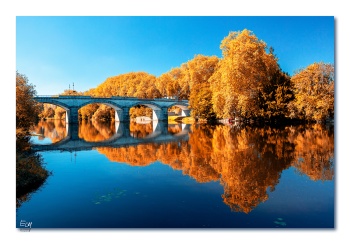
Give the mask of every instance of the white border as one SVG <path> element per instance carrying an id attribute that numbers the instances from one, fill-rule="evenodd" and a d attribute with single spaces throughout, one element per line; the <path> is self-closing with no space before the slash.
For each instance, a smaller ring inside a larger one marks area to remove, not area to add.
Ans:
<path id="1" fill-rule="evenodd" d="M 349 135 L 348 123 L 349 119 L 349 75 L 345 75 L 349 70 L 349 62 L 345 60 L 350 53 L 349 49 L 350 43 L 349 37 L 350 31 L 347 1 L 329 1 L 321 0 L 315 1 L 295 0 L 290 2 L 277 0 L 254 0 L 237 2 L 220 0 L 212 1 L 179 0 L 175 1 L 157 0 L 148 1 L 144 0 L 110 1 L 105 0 L 93 1 L 62 0 L 58 1 L 36 0 L 13 0 L 11 1 L 2 1 L 0 9 L 1 39 L 0 37 L 2 99 L 1 103 L 3 106 L 1 123 L 4 136 L 1 141 L 1 148 L 4 153 L 1 162 L 3 168 L 0 176 L 3 192 L 1 208 L 1 225 L 2 239 L 15 243 L 67 243 L 91 241 L 100 243 L 106 241 L 121 243 L 143 242 L 160 243 L 200 242 L 209 243 L 227 242 L 232 243 L 247 243 L 251 241 L 274 243 L 293 243 L 297 242 L 324 243 L 349 243 L 348 219 L 349 215 L 349 176 L 349 142 L 345 140 Z M 182 15 L 223 16 L 335 16 L 336 22 L 336 133 L 336 227 L 335 231 L 323 230 L 238 230 L 147 230 L 64 230 L 58 231 L 52 230 L 42 231 L 20 232 L 15 227 L 15 141 L 14 137 L 15 125 L 15 90 L 14 86 L 15 70 L 15 17 L 20 15 L 29 16 L 41 15 L 45 16 L 78 15 L 82 16 L 117 15 L 145 15 L 149 16 L 158 15 L 169 15 L 178 16 Z M 9 182 L 13 183 L 10 188 Z"/>

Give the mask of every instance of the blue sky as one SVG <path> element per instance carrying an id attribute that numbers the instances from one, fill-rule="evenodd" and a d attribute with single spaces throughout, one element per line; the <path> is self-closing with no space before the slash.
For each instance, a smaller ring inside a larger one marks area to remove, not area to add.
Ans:
<path id="1" fill-rule="evenodd" d="M 305 67 L 314 62 L 334 63 L 334 16 L 322 17 L 250 17 L 198 16 L 190 17 L 186 16 L 116 17 L 99 16 L 89 17 L 70 17 L 66 16 L 46 17 L 16 16 L 16 70 L 28 77 L 30 83 L 35 84 L 38 95 L 50 95 L 62 92 L 74 83 L 76 91 L 84 91 L 96 87 L 109 77 L 134 71 L 143 71 L 158 76 L 191 59 L 197 54 L 221 56 L 220 43 L 231 31 L 251 30 L 257 37 L 273 47 L 278 58 L 282 70 L 292 75 L 295 70 Z"/>

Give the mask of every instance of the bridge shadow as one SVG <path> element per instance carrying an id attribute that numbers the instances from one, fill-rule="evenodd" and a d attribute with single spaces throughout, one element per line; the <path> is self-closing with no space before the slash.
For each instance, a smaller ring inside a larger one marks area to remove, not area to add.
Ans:
<path id="1" fill-rule="evenodd" d="M 154 121 L 149 125 L 148 132 L 142 132 L 139 128 L 145 127 L 145 125 L 138 126 L 129 122 L 115 122 L 114 127 L 113 134 L 106 139 L 98 141 L 89 141 L 90 137 L 82 134 L 81 127 L 77 124 L 66 124 L 67 136 L 61 140 L 50 144 L 42 145 L 34 144 L 31 148 L 35 151 L 52 151 L 56 150 L 63 151 L 71 151 L 90 150 L 97 147 L 119 147 L 152 142 L 167 142 L 179 140 L 188 140 L 188 134 L 190 130 L 190 126 L 184 126 L 179 129 L 175 133 L 168 127 L 168 123 L 158 121 Z"/>

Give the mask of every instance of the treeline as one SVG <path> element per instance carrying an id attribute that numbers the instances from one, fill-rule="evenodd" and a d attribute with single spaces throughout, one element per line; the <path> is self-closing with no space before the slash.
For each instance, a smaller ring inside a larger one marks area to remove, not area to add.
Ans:
<path id="1" fill-rule="evenodd" d="M 141 98 L 152 98 L 169 97 L 189 100 L 192 118 L 211 120 L 229 118 L 238 118 L 244 120 L 277 121 L 293 119 L 298 120 L 319 122 L 334 119 L 334 65 L 321 62 L 311 64 L 307 67 L 299 70 L 292 76 L 282 71 L 272 47 L 268 47 L 264 41 L 260 40 L 250 31 L 246 30 L 236 32 L 232 32 L 222 40 L 220 47 L 222 51 L 222 57 L 197 55 L 191 60 L 157 77 L 144 72 L 133 72 L 107 78 L 101 85 L 82 93 L 72 92 L 78 94 L 106 97 L 113 96 L 129 96 Z M 94 119 L 109 120 L 114 118 L 114 110 L 106 105 L 98 104 L 92 104 L 82 108 L 79 112 L 81 119 Z M 132 118 L 140 115 L 151 116 L 153 111 L 149 108 L 140 106 L 129 111 Z M 61 117 L 62 111 L 54 111 L 58 108 L 52 108 L 55 113 L 45 114 L 46 108 L 40 117 Z"/>

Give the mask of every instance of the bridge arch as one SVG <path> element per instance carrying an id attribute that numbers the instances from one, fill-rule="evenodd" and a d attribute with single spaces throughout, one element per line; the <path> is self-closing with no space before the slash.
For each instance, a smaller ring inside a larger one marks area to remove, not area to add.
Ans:
<path id="1" fill-rule="evenodd" d="M 181 116 L 190 116 L 190 112 L 189 105 L 187 103 L 183 102 L 175 102 L 171 104 L 168 107 L 168 108 L 176 106 L 174 107 L 177 107 L 181 109 Z"/>
<path id="2" fill-rule="evenodd" d="M 79 109 L 87 105 L 97 103 L 106 105 L 114 109 L 115 111 L 115 121 L 127 121 L 128 119 L 128 109 L 119 104 L 112 101 L 105 99 L 107 100 L 96 100 L 98 101 L 92 100 L 88 101 L 81 104 L 79 108 Z"/>
<path id="3" fill-rule="evenodd" d="M 55 105 L 61 107 L 67 111 L 68 109 L 69 111 L 69 106 L 68 106 L 64 103 L 54 100 L 49 100 L 51 101 L 38 101 L 41 103 L 46 104 L 50 104 Z"/>
<path id="4" fill-rule="evenodd" d="M 69 124 L 69 118 L 70 110 L 69 106 L 66 106 L 68 105 L 59 101 L 53 100 L 46 100 L 40 101 L 40 100 L 37 102 L 44 104 L 48 104 L 58 106 L 64 109 L 66 113 L 65 119 L 67 124 L 68 122 Z"/>
<path id="5" fill-rule="evenodd" d="M 160 105 L 154 102 L 150 101 L 144 101 L 140 100 L 132 103 L 130 108 L 135 107 L 141 105 L 141 106 L 145 106 L 152 109 L 152 120 L 167 120 L 167 107 L 163 107 Z"/>

